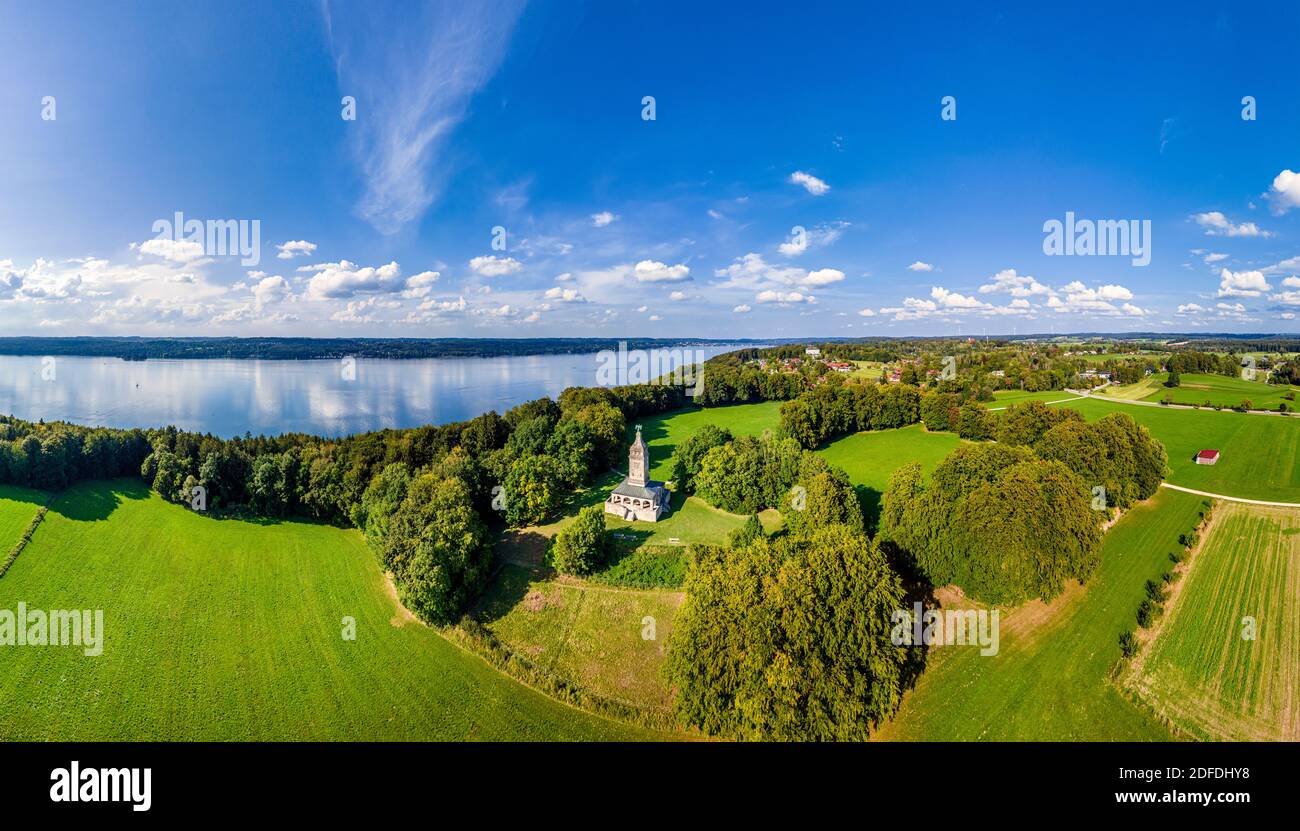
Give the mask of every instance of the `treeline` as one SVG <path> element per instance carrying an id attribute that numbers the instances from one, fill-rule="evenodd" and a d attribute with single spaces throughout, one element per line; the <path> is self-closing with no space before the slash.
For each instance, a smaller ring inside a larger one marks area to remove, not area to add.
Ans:
<path id="1" fill-rule="evenodd" d="M 706 406 L 713 406 L 774 400 L 788 400 L 810 388 L 816 375 L 811 372 L 779 373 L 765 371 L 746 363 L 763 350 L 741 350 L 712 358 L 705 362 L 702 377 L 702 393 L 696 397 L 696 403 Z"/>
<path id="2" fill-rule="evenodd" d="M 143 431 L 84 427 L 62 423 L 34 423 L 0 415 L 0 482 L 45 490 L 60 490 L 75 482 L 88 479 L 111 478 L 137 474 L 141 463 L 150 451 L 149 439 Z"/>
<path id="3" fill-rule="evenodd" d="M 1274 384 L 1300 386 L 1300 359 L 1293 358 L 1280 362 L 1274 366 L 1269 376 L 1269 382 Z"/>
<path id="4" fill-rule="evenodd" d="M 1124 507 L 1153 495 L 1168 469 L 1165 447 L 1126 414 L 1114 413 L 1088 424 L 1073 410 L 1055 410 L 1035 402 L 1011 407 L 997 425 L 998 442 L 962 446 L 945 458 L 926 481 L 918 464 L 907 465 L 894 473 L 882 502 L 881 536 L 895 545 L 931 585 L 957 584 L 972 598 L 992 604 L 1015 604 L 1034 598 L 1053 599 L 1071 579 L 1083 582 L 1098 568 L 1101 527 L 1113 507 Z"/>
<path id="5" fill-rule="evenodd" d="M 698 404 L 709 406 L 776 400 L 789 400 L 814 387 L 823 376 L 837 377 L 823 361 L 872 361 L 885 362 L 897 359 L 901 354 L 897 346 L 887 343 L 833 342 L 816 344 L 821 353 L 819 359 L 813 360 L 806 353 L 808 346 L 802 343 L 760 348 L 754 347 L 740 349 L 709 359 L 704 366 L 702 394 L 696 398 Z M 777 361 L 799 358 L 802 363 L 797 370 L 776 372 L 761 368 L 754 363 L 759 360 Z"/>
<path id="6" fill-rule="evenodd" d="M 727 431 L 715 427 L 697 432 L 674 450 L 675 485 L 679 491 L 697 494 L 708 503 L 731 513 L 752 515 L 769 508 L 780 510 L 791 531 L 841 524 L 857 531 L 864 528 L 862 512 L 855 490 L 846 473 L 829 465 L 822 456 L 804 449 L 795 439 L 787 438 L 742 436 L 733 438 Z"/>
<path id="7" fill-rule="evenodd" d="M 1229 354 L 1222 355 L 1209 352 L 1191 351 L 1180 351 L 1170 355 L 1165 364 L 1165 370 L 1172 374 L 1185 373 L 1215 374 L 1231 377 L 1239 376 L 1241 369 L 1241 360 L 1236 356 Z"/>
<path id="8" fill-rule="evenodd" d="M 846 381 L 838 378 L 813 389 L 782 405 L 780 409 L 780 423 L 783 434 L 792 437 L 805 448 L 813 448 L 828 440 L 857 431 L 889 429 L 916 423 L 920 420 L 921 392 L 917 387 L 905 384 L 882 385 L 870 382 Z"/>
<path id="9" fill-rule="evenodd" d="M 448 339 L 294 338 L 196 337 L 192 338 L 92 337 L 0 337 L 0 354 L 16 355 L 114 357 L 130 360 L 163 359 L 274 359 L 278 360 L 339 359 L 345 357 L 384 359 L 410 359 L 464 357 L 489 357 L 588 353 L 619 349 L 621 342 L 630 350 L 649 350 L 699 345 L 721 345 L 751 341 L 735 341 L 651 339 L 557 338 L 484 339 L 452 338 Z"/>
<path id="10" fill-rule="evenodd" d="M 674 707 L 681 722 L 711 734 L 743 740 L 857 741 L 867 739 L 873 727 L 894 712 L 916 663 L 910 650 L 897 648 L 890 640 L 890 616 L 905 604 L 902 584 L 878 544 L 859 531 L 838 523 L 770 539 L 760 534 L 730 549 L 698 547 L 685 586 L 685 601 L 674 623 L 665 671 L 675 692 Z"/>
<path id="11" fill-rule="evenodd" d="M 972 395 L 955 392 L 925 391 L 910 384 L 879 384 L 857 380 L 837 380 L 817 387 L 782 405 L 780 409 L 780 431 L 806 448 L 813 448 L 832 440 L 859 431 L 892 429 L 923 422 L 929 431 L 949 431 L 971 440 L 994 439 L 998 419 Z"/>

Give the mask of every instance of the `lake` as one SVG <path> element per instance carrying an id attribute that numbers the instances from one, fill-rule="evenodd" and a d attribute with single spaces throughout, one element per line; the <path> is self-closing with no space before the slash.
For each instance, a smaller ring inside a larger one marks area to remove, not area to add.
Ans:
<path id="1" fill-rule="evenodd" d="M 350 364 L 339 360 L 165 360 L 127 361 L 111 358 L 0 356 L 0 412 L 28 420 L 60 421 L 118 428 L 175 426 L 182 429 L 222 436 L 300 432 L 334 437 L 386 428 L 405 428 L 466 420 L 493 409 L 501 413 L 520 403 L 544 396 L 556 397 L 567 386 L 600 386 L 604 377 L 597 372 L 609 362 L 593 354 L 406 360 L 357 359 Z M 739 347 L 717 346 L 683 348 L 688 355 L 708 358 Z M 676 350 L 665 354 L 665 371 L 681 362 Z"/>

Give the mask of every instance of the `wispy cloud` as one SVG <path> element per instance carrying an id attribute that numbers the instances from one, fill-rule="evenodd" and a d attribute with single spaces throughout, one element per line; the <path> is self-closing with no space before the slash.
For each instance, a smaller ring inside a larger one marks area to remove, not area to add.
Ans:
<path id="1" fill-rule="evenodd" d="M 327 2 L 322 6 L 342 95 L 356 99 L 356 118 L 346 125 L 353 133 L 354 151 L 364 179 L 364 192 L 356 207 L 357 213 L 382 233 L 391 234 L 420 217 L 436 198 L 447 170 L 438 164 L 447 141 L 465 115 L 473 97 L 497 71 L 524 4 L 521 0 L 469 3 L 447 0 L 425 4 L 398 2 L 360 4 Z"/>

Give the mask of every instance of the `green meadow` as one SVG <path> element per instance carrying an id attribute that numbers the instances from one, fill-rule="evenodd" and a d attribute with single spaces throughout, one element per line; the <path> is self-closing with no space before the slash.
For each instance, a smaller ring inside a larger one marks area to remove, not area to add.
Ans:
<path id="1" fill-rule="evenodd" d="M 860 432 L 830 443 L 817 451 L 832 465 L 844 470 L 857 489 L 869 526 L 874 527 L 879 514 L 881 498 L 894 471 L 907 464 L 919 462 L 927 473 L 962 442 L 954 433 L 940 432 L 936 433 L 928 432 L 923 425 L 918 424 L 894 430 Z"/>
<path id="2" fill-rule="evenodd" d="M 650 474 L 653 479 L 664 481 L 671 479 L 672 472 L 671 457 L 676 445 L 693 434 L 706 423 L 729 429 L 733 435 L 760 435 L 768 429 L 775 433 L 779 427 L 779 409 L 782 402 L 770 401 L 754 404 L 745 404 L 717 407 L 681 410 L 643 419 L 638 422 L 643 428 L 643 436 L 650 450 L 652 464 Z M 632 434 L 633 425 L 629 423 L 629 438 Z"/>
<path id="3" fill-rule="evenodd" d="M 557 580 L 544 576 L 540 570 L 507 563 L 478 605 L 475 615 L 501 640 L 533 663 L 597 695 L 636 708 L 666 715 L 671 712 L 671 696 L 660 671 L 676 611 L 684 597 L 680 592 L 613 588 L 573 579 Z"/>
<path id="4" fill-rule="evenodd" d="M 1104 537 L 1100 570 L 1085 586 L 1073 585 L 1051 603 L 1031 602 L 1002 615 L 999 654 L 982 657 L 978 647 L 960 646 L 931 648 L 927 668 L 914 689 L 906 693 L 899 714 L 878 733 L 879 740 L 968 741 L 1040 741 L 1044 740 L 1155 741 L 1172 739 L 1170 733 L 1150 711 L 1129 699 L 1110 679 L 1120 658 L 1119 635 L 1135 627 L 1134 614 L 1144 594 L 1145 580 L 1156 578 L 1171 566 L 1167 554 L 1177 548 L 1177 535 L 1194 527 L 1203 499 L 1163 488 L 1153 499 L 1132 508 Z"/>
<path id="5" fill-rule="evenodd" d="M 1300 510 L 1220 502 L 1212 528 L 1192 560 L 1166 618 L 1136 665 L 1128 684 L 1145 702 L 1191 735 L 1199 738 L 1240 741 L 1300 741 L 1300 600 Z M 1246 619 L 1253 621 L 1253 632 L 1247 629 Z"/>
<path id="6" fill-rule="evenodd" d="M 0 568 L 9 553 L 11 548 L 20 537 L 46 500 L 47 496 L 41 492 L 9 485 L 0 485 Z"/>
<path id="7" fill-rule="evenodd" d="M 372 554 L 357 531 L 297 522 L 216 520 L 165 502 L 137 481 L 77 485 L 57 498 L 30 544 L 0 582 L 0 608 L 103 609 L 105 629 L 103 655 L 89 658 L 73 647 L 6 647 L 0 675 L 0 740 L 629 740 L 658 736 L 577 711 L 517 683 L 428 628 L 401 615 Z M 30 502 L 12 499 L 9 491 L 0 494 L 0 522 L 6 530 L 21 527 Z M 355 641 L 343 638 L 345 617 L 355 620 Z"/>
<path id="8" fill-rule="evenodd" d="M 1059 405 L 1076 409 L 1091 421 L 1113 412 L 1124 412 L 1150 430 L 1166 447 L 1171 472 L 1166 481 L 1182 486 L 1224 495 L 1271 501 L 1300 503 L 1300 466 L 1296 461 L 1300 454 L 1300 417 L 1243 414 L 1229 411 L 1170 409 L 1154 406 L 1114 403 L 1093 399 L 1083 399 Z M 1221 457 L 1216 465 L 1197 465 L 1194 457 L 1200 449 L 1220 449 Z"/>
<path id="9" fill-rule="evenodd" d="M 1051 403 L 1060 402 L 1080 397 L 1074 394 L 1064 391 L 1048 391 L 1030 392 L 1015 390 L 1000 390 L 993 393 L 995 401 L 985 404 L 989 409 L 996 410 L 1003 409 L 1012 404 L 1028 401 L 1041 401 Z"/>
<path id="10" fill-rule="evenodd" d="M 1168 373 L 1159 373 L 1148 377 L 1148 382 L 1156 384 L 1156 388 L 1139 399 L 1150 402 L 1162 402 L 1168 395 L 1176 404 L 1201 405 L 1207 404 L 1228 407 L 1237 407 L 1245 400 L 1249 400 L 1255 409 L 1277 410 L 1280 404 L 1285 401 L 1289 408 L 1294 408 L 1296 399 L 1286 400 L 1284 395 L 1300 393 L 1300 389 L 1284 385 L 1278 385 L 1246 380 L 1242 378 L 1205 374 L 1184 374 L 1180 376 L 1180 387 L 1168 388 L 1163 386 L 1168 377 Z"/>

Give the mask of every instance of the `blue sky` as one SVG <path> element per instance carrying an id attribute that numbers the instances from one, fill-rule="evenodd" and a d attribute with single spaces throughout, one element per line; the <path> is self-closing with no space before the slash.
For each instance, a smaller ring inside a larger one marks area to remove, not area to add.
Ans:
<path id="1" fill-rule="evenodd" d="M 1300 65 L 1295 54 L 1300 6 L 1179 3 L 1139 14 L 1128 4 L 927 7 L 923 12 L 864 4 L 542 3 L 50 3 L 0 7 L 0 334 L 778 337 L 1089 331 L 1300 332 Z M 1047 256 L 1044 223 L 1070 213 L 1084 220 L 1150 220 L 1150 264 L 1119 255 Z M 183 238 L 156 239 L 155 221 L 258 220 L 257 254 L 244 259 Z M 1255 98 L 1255 120 L 1242 119 L 1243 96 Z M 955 98 L 955 121 L 942 118 L 944 95 Z M 355 98 L 355 120 L 342 118 L 343 96 Z M 643 96 L 655 97 L 655 120 L 643 119 Z"/>

